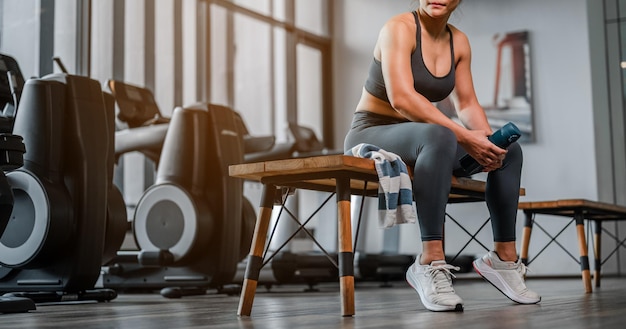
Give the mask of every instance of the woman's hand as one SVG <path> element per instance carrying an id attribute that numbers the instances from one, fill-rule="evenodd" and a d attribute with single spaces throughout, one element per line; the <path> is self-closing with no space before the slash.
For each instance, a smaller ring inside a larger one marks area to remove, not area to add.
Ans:
<path id="1" fill-rule="evenodd" d="M 503 162 L 504 159 L 507 151 L 502 149 L 499 149 L 505 152 L 503 155 L 499 156 L 497 160 L 490 164 L 483 166 L 483 171 L 485 172 L 489 172 L 498 169 L 502 166 Z"/>
<path id="2" fill-rule="evenodd" d="M 490 132 L 482 130 L 469 130 L 463 143 L 461 143 L 463 147 L 468 153 L 471 156 L 483 167 L 483 171 L 487 172 L 495 170 L 502 166 L 502 162 L 506 156 L 507 150 L 501 149 L 486 138 L 490 135 Z"/>

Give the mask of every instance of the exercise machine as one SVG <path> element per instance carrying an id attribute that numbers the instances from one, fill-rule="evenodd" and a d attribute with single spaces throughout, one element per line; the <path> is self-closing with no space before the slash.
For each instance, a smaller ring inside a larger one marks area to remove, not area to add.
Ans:
<path id="1" fill-rule="evenodd" d="M 178 107 L 174 110 L 161 151 L 155 184 L 146 190 L 137 204 L 132 222 L 132 231 L 138 250 L 119 250 L 116 258 L 104 267 L 103 286 L 118 290 L 160 290 L 165 297 L 178 297 L 194 294 L 204 294 L 208 288 L 214 288 L 221 292 L 226 290 L 234 277 L 238 264 L 248 252 L 255 221 L 254 207 L 243 198 L 243 181 L 228 176 L 228 165 L 244 162 L 244 144 L 238 115 L 232 109 L 214 104 L 199 103 L 188 107 Z"/>
<path id="2" fill-rule="evenodd" d="M 86 300 L 107 301 L 116 298 L 116 292 L 110 289 L 94 289 L 99 276 L 105 250 L 107 227 L 126 217 L 119 205 L 114 205 L 115 195 L 111 180 L 112 175 L 110 153 L 113 136 L 110 132 L 111 110 L 98 82 L 89 78 L 62 73 L 26 80 L 15 118 L 12 134 L 23 136 L 26 149 L 23 166 L 7 173 L 7 180 L 15 198 L 13 209 L 4 234 L 0 240 L 0 291 L 12 296 L 27 297 L 37 302 L 56 302 L 70 300 Z"/>
<path id="3" fill-rule="evenodd" d="M 174 297 L 189 294 L 204 293 L 209 286 L 224 290 L 225 280 L 215 278 L 215 270 L 211 269 L 213 263 L 220 267 L 224 260 L 202 260 L 191 251 L 200 243 L 186 240 L 197 235 L 204 239 L 221 239 L 219 235 L 212 235 L 210 228 L 214 214 L 224 207 L 233 207 L 241 197 L 242 233 L 251 237 L 241 240 L 250 243 L 256 213 L 247 198 L 233 195 L 239 192 L 228 183 L 222 182 L 223 177 L 228 175 L 226 165 L 211 171 L 216 173 L 217 179 L 200 183 L 208 190 L 222 191 L 226 188 L 233 193 L 222 199 L 223 205 L 213 205 L 206 209 L 205 196 L 192 195 L 193 202 L 183 202 L 188 198 L 182 195 L 196 189 L 188 183 L 179 181 L 188 179 L 184 176 L 205 168 L 207 162 L 206 158 L 233 163 L 291 156 L 293 144 L 275 142 L 274 136 L 254 136 L 250 134 L 239 112 L 208 104 L 197 104 L 191 108 L 176 110 L 180 117 L 175 125 L 171 126 L 173 119 L 162 116 L 150 89 L 115 80 L 110 80 L 106 83 L 119 108 L 117 118 L 129 127 L 116 131 L 115 153 L 117 159 L 126 152 L 139 151 L 154 162 L 157 168 L 157 177 L 154 186 L 148 188 L 138 203 L 131 224 L 132 241 L 124 246 L 113 259 L 105 264 L 104 285 L 119 290 L 147 290 L 162 289 L 165 296 Z M 224 137 L 217 136 L 210 143 L 205 140 L 210 137 L 205 130 L 211 131 L 220 127 L 197 126 L 191 117 L 202 116 L 191 109 L 206 111 L 210 108 L 221 108 L 227 113 L 231 135 L 235 134 L 243 141 L 242 148 L 219 143 Z M 158 232 L 144 228 L 145 222 L 156 221 L 154 211 L 162 208 L 166 209 L 161 223 L 168 223 L 167 227 Z M 187 150 L 190 156 L 180 157 L 180 150 Z M 244 258 L 248 247 L 243 247 L 240 258 Z M 182 224 L 185 229 L 182 237 L 178 224 Z M 184 193 L 173 192 L 175 196 L 165 196 L 172 191 L 183 191 Z M 225 220 L 223 216 L 215 220 L 219 223 Z M 240 243 L 237 238 L 229 243 Z M 226 241 L 224 248 L 231 248 Z M 226 218 L 232 218 L 231 214 L 225 214 Z"/>

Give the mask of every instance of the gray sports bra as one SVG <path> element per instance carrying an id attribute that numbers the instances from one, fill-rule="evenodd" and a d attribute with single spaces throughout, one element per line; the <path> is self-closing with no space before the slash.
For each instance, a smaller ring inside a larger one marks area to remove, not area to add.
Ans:
<path id="1" fill-rule="evenodd" d="M 416 49 L 411 55 L 411 65 L 414 81 L 414 89 L 432 102 L 437 102 L 446 98 L 452 91 L 455 85 L 455 77 L 454 54 L 452 33 L 449 27 L 446 27 L 450 36 L 450 43 L 451 65 L 449 73 L 442 77 L 436 77 L 430 72 L 423 61 L 421 39 L 421 26 L 416 12 L 413 13 L 417 27 L 416 32 Z M 374 58 L 369 70 L 369 75 L 364 86 L 367 91 L 374 96 L 384 101 L 389 102 L 382 72 L 381 62 Z"/>

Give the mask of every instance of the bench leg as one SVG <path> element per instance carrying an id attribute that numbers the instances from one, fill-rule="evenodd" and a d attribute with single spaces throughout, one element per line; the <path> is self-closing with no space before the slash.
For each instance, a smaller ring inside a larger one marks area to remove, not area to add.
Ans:
<path id="1" fill-rule="evenodd" d="M 336 183 L 337 193 L 338 229 L 339 269 L 341 304 L 341 308 L 342 316 L 351 316 L 355 314 L 354 285 L 354 256 L 352 244 L 351 212 L 350 201 L 351 196 L 350 189 L 350 180 L 346 178 L 338 178 Z"/>
<path id="2" fill-rule="evenodd" d="M 533 223 L 534 223 L 533 216 L 532 212 L 528 211 L 524 211 L 525 217 L 525 222 L 522 234 L 522 246 L 520 256 L 522 262 L 526 265 L 528 265 L 528 253 Z"/>
<path id="3" fill-rule="evenodd" d="M 580 255 L 580 261 L 582 276 L 583 283 L 585 292 L 589 293 L 592 292 L 592 286 L 591 284 L 590 269 L 587 244 L 585 235 L 584 222 L 584 218 L 582 212 L 577 211 L 575 214 L 576 230 L 577 230 L 578 240 Z"/>
<path id="4" fill-rule="evenodd" d="M 263 257 L 269 224 L 274 203 L 274 197 L 276 188 L 271 184 L 265 184 L 264 186 L 260 209 L 257 219 L 247 265 L 237 314 L 240 316 L 250 316 L 253 302 L 258 282 L 260 272 L 263 262 Z"/>
<path id="5" fill-rule="evenodd" d="M 594 233 L 594 260 L 595 264 L 594 269 L 594 279 L 595 287 L 600 287 L 601 272 L 602 260 L 601 245 L 602 223 L 599 219 L 592 222 L 595 224 Z"/>

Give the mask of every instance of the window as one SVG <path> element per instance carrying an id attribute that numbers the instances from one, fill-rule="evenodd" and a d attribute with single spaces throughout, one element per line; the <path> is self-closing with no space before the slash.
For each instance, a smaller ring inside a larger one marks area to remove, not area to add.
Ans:
<path id="1" fill-rule="evenodd" d="M 306 1 L 290 0 L 232 0 L 206 0 L 211 6 L 210 46 L 211 88 L 210 101 L 228 105 L 241 113 L 252 134 L 274 134 L 280 142 L 290 137 L 287 131 L 288 123 L 297 123 L 314 129 L 324 141 L 332 142 L 330 78 L 330 45 L 329 0 Z"/>

